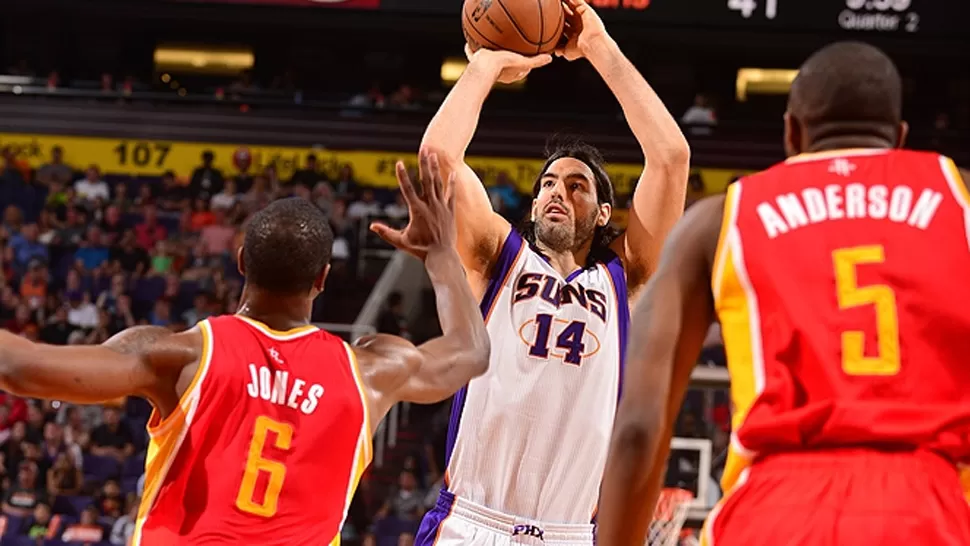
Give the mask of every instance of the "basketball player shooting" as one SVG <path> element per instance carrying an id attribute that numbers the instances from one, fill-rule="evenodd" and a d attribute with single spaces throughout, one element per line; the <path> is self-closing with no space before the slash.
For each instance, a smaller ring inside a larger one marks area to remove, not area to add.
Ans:
<path id="1" fill-rule="evenodd" d="M 616 95 L 647 160 L 634 195 L 628 230 L 621 234 L 609 225 L 615 192 L 597 151 L 586 145 L 571 145 L 553 149 L 534 184 L 531 220 L 518 230 L 493 211 L 484 187 L 463 157 L 474 133 L 482 105 L 496 81 L 513 81 L 551 60 L 548 56 L 529 58 L 510 52 L 481 50 L 471 54 L 470 63 L 426 131 L 421 148 L 439 155 L 444 175 L 454 174 L 459 226 L 458 247 L 473 292 L 480 300 L 492 344 L 491 371 L 456 394 L 447 445 L 446 485 L 435 508 L 425 517 L 415 542 L 423 546 L 457 544 L 503 544 L 531 537 L 561 544 L 590 544 L 602 473 L 619 392 L 623 352 L 627 337 L 628 304 L 655 268 L 663 240 L 683 211 L 689 167 L 689 147 L 675 120 L 605 30 L 598 16 L 583 0 L 568 3 L 569 42 L 558 54 L 569 60 L 587 58 Z"/>
<path id="2" fill-rule="evenodd" d="M 670 235 L 658 268 L 635 310 L 624 396 L 620 403 L 603 488 L 599 541 L 604 546 L 642 546 L 657 498 L 673 425 L 708 326 L 716 312 L 722 328 L 731 379 L 734 431 L 722 482 L 725 496 L 706 521 L 702 543 L 719 546 L 879 544 L 885 546 L 970 545 L 970 512 L 962 493 L 957 467 L 970 461 L 970 288 L 965 280 L 970 273 L 970 196 L 963 173 L 946 156 L 902 149 L 908 127 L 901 120 L 902 84 L 895 66 L 883 52 L 866 44 L 842 41 L 819 50 L 804 63 L 792 85 L 784 120 L 787 161 L 731 185 L 726 196 L 711 197 L 694 205 Z"/>
<path id="3" fill-rule="evenodd" d="M 150 546 L 202 544 L 338 544 L 340 530 L 359 478 L 370 461 L 372 432 L 390 408 L 399 401 L 426 403 L 443 400 L 488 367 L 489 343 L 483 320 L 465 280 L 455 247 L 454 191 L 444 187 L 434 156 L 421 155 L 423 193 L 419 196 L 400 163 L 396 172 L 410 212 L 410 223 L 400 232 L 378 224 L 372 228 L 387 241 L 423 260 L 434 285 L 443 335 L 417 347 L 400 337 L 373 335 L 352 348 L 339 338 L 308 324 L 313 300 L 324 289 L 333 237 L 324 214 L 307 200 L 277 200 L 250 218 L 238 262 L 246 280 L 239 313 L 209 318 L 186 332 L 174 334 L 163 328 L 138 327 L 121 332 L 99 347 L 59 347 L 33 343 L 4 331 L 0 333 L 0 389 L 24 396 L 94 404 L 126 395 L 145 396 L 155 407 L 148 429 L 151 439 L 145 473 L 145 487 L 132 544 Z"/>

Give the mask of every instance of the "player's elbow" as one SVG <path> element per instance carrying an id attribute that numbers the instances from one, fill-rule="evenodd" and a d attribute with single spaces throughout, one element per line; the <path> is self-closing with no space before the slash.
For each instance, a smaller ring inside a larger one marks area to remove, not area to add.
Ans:
<path id="1" fill-rule="evenodd" d="M 490 342 L 487 335 L 474 337 L 472 342 L 468 347 L 464 349 L 461 357 L 464 369 L 467 369 L 472 378 L 480 376 L 487 372 L 490 364 L 491 350 Z"/>
<path id="2" fill-rule="evenodd" d="M 659 444 L 659 439 L 662 432 L 663 416 L 653 410 L 634 417 L 618 418 L 614 430 L 612 443 L 614 452 L 623 456 L 635 459 L 649 458 Z"/>
<path id="3" fill-rule="evenodd" d="M 419 149 L 419 154 L 425 154 L 437 156 L 440 166 L 448 172 L 454 171 L 463 160 L 462 156 L 448 146 L 446 141 L 441 140 L 439 136 L 430 132 L 425 134 Z"/>
<path id="4" fill-rule="evenodd" d="M 647 158 L 648 165 L 655 169 L 672 172 L 689 168 L 691 156 L 691 150 L 688 142 L 682 133 L 678 133 L 658 149 L 654 150 Z"/>

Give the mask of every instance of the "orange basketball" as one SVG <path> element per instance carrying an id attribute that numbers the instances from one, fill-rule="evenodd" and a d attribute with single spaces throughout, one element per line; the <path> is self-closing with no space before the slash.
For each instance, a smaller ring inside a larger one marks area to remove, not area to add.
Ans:
<path id="1" fill-rule="evenodd" d="M 462 25 L 465 39 L 474 51 L 480 48 L 510 51 L 526 55 L 533 55 L 552 52 L 560 41 L 564 28 L 564 11 L 560 0 L 464 0 L 462 12 Z"/>

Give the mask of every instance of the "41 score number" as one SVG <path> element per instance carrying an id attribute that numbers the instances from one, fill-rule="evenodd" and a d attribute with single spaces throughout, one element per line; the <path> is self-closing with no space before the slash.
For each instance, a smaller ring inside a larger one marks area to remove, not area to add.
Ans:
<path id="1" fill-rule="evenodd" d="M 739 12 L 746 19 L 750 18 L 754 13 L 758 6 L 757 0 L 728 0 L 727 5 L 728 9 Z M 764 5 L 766 19 L 774 19 L 777 14 L 777 4 L 778 0 L 765 0 Z"/>

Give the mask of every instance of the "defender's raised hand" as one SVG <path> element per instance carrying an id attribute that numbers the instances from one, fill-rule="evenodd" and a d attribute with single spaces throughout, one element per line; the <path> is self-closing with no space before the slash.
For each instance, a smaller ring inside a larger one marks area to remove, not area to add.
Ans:
<path id="1" fill-rule="evenodd" d="M 418 258 L 424 260 L 431 249 L 435 247 L 456 247 L 456 234 L 454 198 L 454 180 L 450 180 L 446 186 L 442 180 L 438 158 L 435 154 L 422 153 L 419 157 L 419 176 L 422 190 L 420 195 L 416 190 L 403 163 L 399 161 L 396 165 L 396 175 L 409 211 L 409 222 L 403 230 L 397 230 L 378 222 L 372 223 L 370 229 L 389 244 Z"/>

